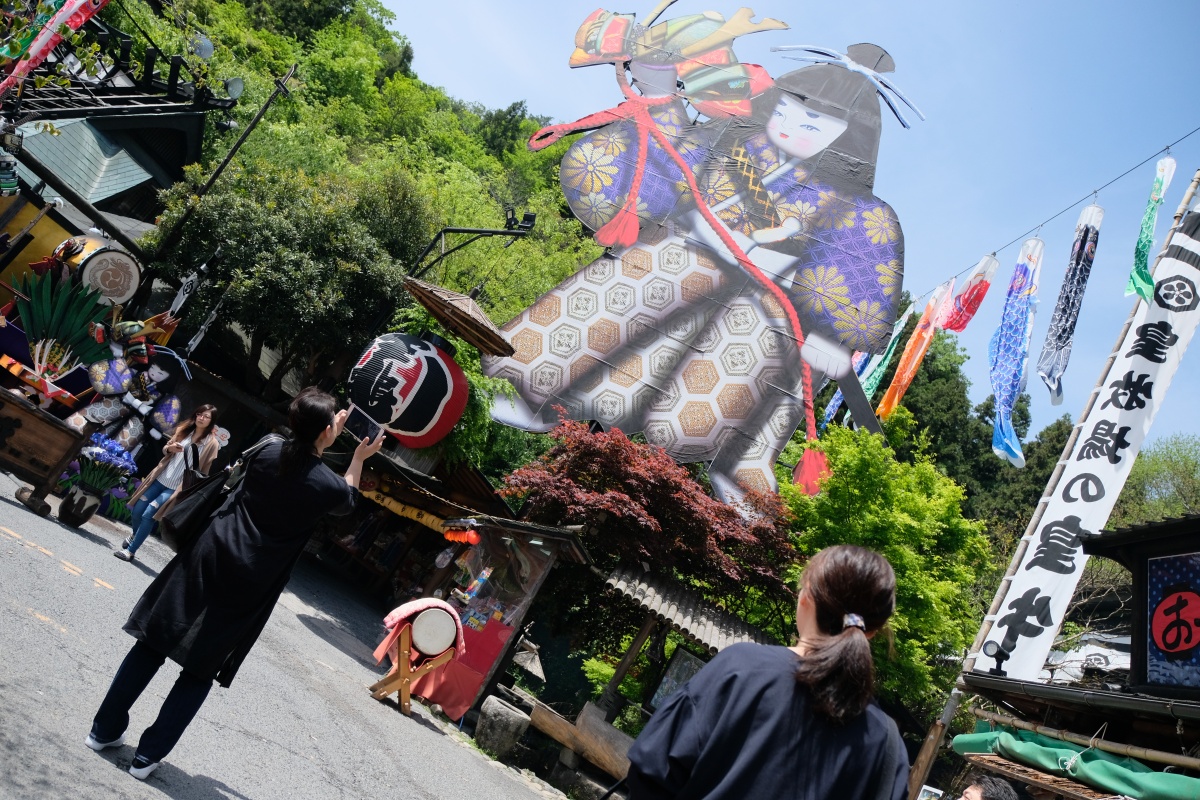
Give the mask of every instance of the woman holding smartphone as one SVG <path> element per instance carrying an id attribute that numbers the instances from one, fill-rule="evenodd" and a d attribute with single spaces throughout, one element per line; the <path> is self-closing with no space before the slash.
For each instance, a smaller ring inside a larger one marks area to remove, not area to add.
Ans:
<path id="1" fill-rule="evenodd" d="M 124 629 L 138 640 L 121 665 L 94 719 L 86 744 L 94 750 L 123 745 L 131 707 L 167 657 L 183 667 L 155 722 L 142 734 L 129 772 L 138 779 L 146 779 L 173 748 L 205 700 L 214 679 L 227 688 L 262 631 L 318 519 L 325 514 L 346 515 L 353 510 L 363 462 L 381 449 L 382 435 L 358 445 L 344 476 L 338 476 L 320 458 L 340 433 L 348 412 L 337 410 L 335 398 L 311 386 L 295 397 L 288 412 L 292 439 L 271 441 L 249 459 L 244 480 L 213 517 L 208 527 L 164 568 L 135 606 Z"/>
<path id="2" fill-rule="evenodd" d="M 177 426 L 174 433 L 163 449 L 164 458 L 149 474 L 129 499 L 133 533 L 113 555 L 125 561 L 133 561 L 137 550 L 151 533 L 161 513 L 170 503 L 171 498 L 183 487 L 186 470 L 197 470 L 206 476 L 220 448 L 215 433 L 214 416 L 217 410 L 215 405 L 205 404 L 196 408 L 190 419 Z"/>

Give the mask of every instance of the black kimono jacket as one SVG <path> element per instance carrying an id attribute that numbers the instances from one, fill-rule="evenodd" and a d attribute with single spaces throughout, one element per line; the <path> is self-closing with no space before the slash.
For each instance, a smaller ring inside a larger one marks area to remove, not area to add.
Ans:
<path id="1" fill-rule="evenodd" d="M 226 500 L 209 527 L 163 569 L 137 603 L 123 629 L 197 676 L 214 679 L 227 688 L 263 629 L 315 525 L 322 514 L 349 514 L 354 508 L 355 491 L 314 455 L 296 472 L 283 477 L 278 473 L 282 443 L 271 443 L 252 458 L 241 486 Z"/>
<path id="2" fill-rule="evenodd" d="M 808 692 L 793 679 L 799 657 L 786 647 L 739 644 L 726 648 L 664 703 L 651 719 L 628 753 L 631 764 L 627 779 L 630 800 L 668 799 L 677 800 L 872 800 L 881 783 L 891 787 L 889 797 L 899 800 L 907 794 L 908 760 L 894 724 L 873 702 L 861 716 L 839 727 L 812 712 Z M 885 752 L 889 736 L 894 738 L 894 757 L 889 769 Z"/>

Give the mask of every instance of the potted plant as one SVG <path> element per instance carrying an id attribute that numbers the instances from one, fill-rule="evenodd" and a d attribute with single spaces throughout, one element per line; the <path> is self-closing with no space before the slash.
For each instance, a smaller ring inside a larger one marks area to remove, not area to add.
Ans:
<path id="1" fill-rule="evenodd" d="M 99 506 L 102 498 L 107 492 L 117 486 L 121 479 L 136 472 L 137 466 L 130 454 L 115 441 L 100 433 L 94 433 L 90 440 L 90 444 L 81 450 L 79 456 L 79 480 L 71 488 L 60 505 L 58 517 L 61 522 L 73 527 L 78 527 L 90 519 Z"/>

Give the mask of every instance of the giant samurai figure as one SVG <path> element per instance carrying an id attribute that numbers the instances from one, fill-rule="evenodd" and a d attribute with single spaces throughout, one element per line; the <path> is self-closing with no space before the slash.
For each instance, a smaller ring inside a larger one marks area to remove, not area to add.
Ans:
<path id="1" fill-rule="evenodd" d="M 535 150 L 576 131 L 589 131 L 572 143 L 561 163 L 560 178 L 566 200 L 607 251 L 503 326 L 517 353 L 511 358 L 485 358 L 485 373 L 511 381 L 516 395 L 495 398 L 494 418 L 530 431 L 549 431 L 558 421 L 557 405 L 570 417 L 638 433 L 682 462 L 706 461 L 717 496 L 735 502 L 747 489 L 775 489 L 774 462 L 804 416 L 809 437 L 816 436 L 812 407 L 813 380 L 838 379 L 856 419 L 878 425 L 851 366 L 853 352 L 882 353 L 890 338 L 902 287 L 903 237 L 895 212 L 872 193 L 881 124 L 880 96 L 907 128 L 908 124 L 888 92 L 912 107 L 881 74 L 895 69 L 891 57 L 875 44 L 852 45 L 845 54 L 812 47 L 785 48 L 809 65 L 773 80 L 759 66 L 739 63 L 731 48 L 738 35 L 787 27 L 774 19 L 752 22 L 753 12 L 743 8 L 728 20 L 712 12 L 655 22 L 672 0 L 665 0 L 642 26 L 631 16 L 597 10 L 580 27 L 570 65 L 613 64 L 625 102 L 571 124 L 548 126 L 530 140 Z"/>

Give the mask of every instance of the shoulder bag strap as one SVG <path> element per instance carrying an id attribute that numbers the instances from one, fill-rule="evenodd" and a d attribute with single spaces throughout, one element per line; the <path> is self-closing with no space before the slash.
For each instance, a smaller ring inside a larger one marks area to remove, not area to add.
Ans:
<path id="1" fill-rule="evenodd" d="M 191 465 L 187 464 L 185 458 L 185 468 L 194 469 L 199 469 L 200 460 L 199 449 L 194 442 L 188 447 L 191 454 Z"/>
<path id="2" fill-rule="evenodd" d="M 255 456 L 268 445 L 274 442 L 285 441 L 282 436 L 273 433 L 266 436 L 254 445 L 242 453 L 239 459 L 229 469 L 229 474 L 225 485 L 227 491 L 236 487 L 241 481 L 250 463 Z"/>

